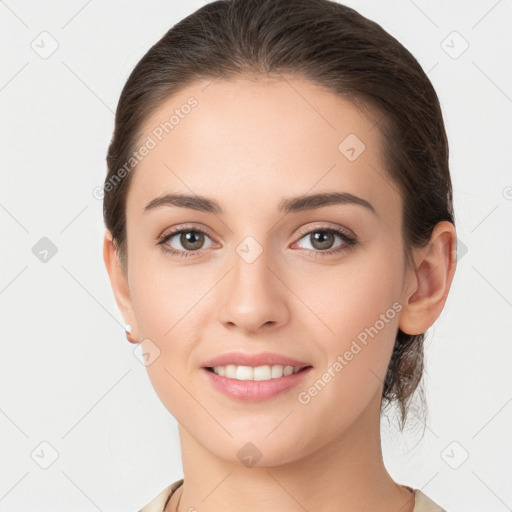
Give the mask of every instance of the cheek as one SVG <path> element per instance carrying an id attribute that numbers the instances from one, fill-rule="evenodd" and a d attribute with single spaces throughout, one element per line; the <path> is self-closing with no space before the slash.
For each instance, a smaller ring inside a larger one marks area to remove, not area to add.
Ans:
<path id="1" fill-rule="evenodd" d="M 149 338 L 156 346 L 160 354 L 155 363 L 147 367 L 150 377 L 156 377 L 156 373 L 160 372 L 164 380 L 171 381 L 169 371 L 181 381 L 189 378 L 189 372 L 196 372 L 200 363 L 197 359 L 195 349 L 197 344 L 204 336 L 204 332 L 211 322 L 215 320 L 211 315 L 215 304 L 215 283 L 221 278 L 206 265 L 179 265 L 154 251 L 152 253 L 134 250 L 131 260 L 130 289 L 139 338 Z"/>
<path id="2" fill-rule="evenodd" d="M 385 272 L 382 267 L 365 266 L 353 267 L 348 275 L 338 272 L 324 281 L 327 285 L 322 286 L 322 293 L 309 293 L 308 305 L 322 319 L 317 328 L 311 328 L 312 323 L 317 324 L 317 318 L 309 314 L 300 327 L 306 329 L 317 343 L 316 351 L 321 353 L 322 361 L 314 375 L 298 392 L 302 393 L 298 398 L 301 414 L 310 417 L 323 418 L 322 433 L 323 437 L 335 436 L 339 431 L 349 427 L 365 409 L 371 401 L 379 399 L 394 345 L 401 305 L 397 299 L 397 289 L 393 284 L 394 275 L 391 268 Z M 313 280 L 305 282 L 298 295 L 304 297 L 314 284 Z M 326 417 L 326 411 L 334 412 Z"/>
<path id="3" fill-rule="evenodd" d="M 190 379 L 194 378 L 199 370 L 197 361 L 193 358 L 194 348 L 208 322 L 204 313 L 210 299 L 208 292 L 214 283 L 198 275 L 191 265 L 188 270 L 160 262 L 156 259 L 152 261 L 143 258 L 139 260 L 132 258 L 133 268 L 130 289 L 140 339 L 149 338 L 156 348 L 154 349 L 158 355 L 151 364 L 146 367 L 152 385 L 163 404 L 177 418 L 187 418 L 190 414 L 190 396 L 186 390 L 192 389 Z"/>
<path id="4" fill-rule="evenodd" d="M 205 272 L 201 270 L 202 265 L 181 265 L 177 260 L 167 256 L 160 247 L 145 247 L 141 244 L 134 243 L 129 249 L 129 271 L 130 291 L 137 323 L 138 330 L 145 336 L 154 339 L 155 343 L 164 345 L 175 336 L 175 332 L 192 325 L 191 319 L 194 318 L 194 308 L 206 292 L 207 276 Z"/>
<path id="5" fill-rule="evenodd" d="M 345 367 L 355 368 L 355 371 L 343 371 L 347 379 L 343 386 L 367 386 L 370 378 L 372 386 L 380 384 L 377 377 L 384 379 L 393 348 L 399 323 L 399 316 L 403 306 L 400 302 L 400 280 L 396 277 L 401 275 L 401 261 L 396 252 L 383 250 L 378 253 L 369 253 L 358 255 L 338 266 L 326 267 L 316 273 L 297 281 L 293 289 L 306 305 L 308 309 L 302 317 L 301 329 L 309 333 L 315 339 L 326 360 L 321 362 L 327 367 L 341 356 Z"/>
<path id="6" fill-rule="evenodd" d="M 325 327 L 329 328 L 333 337 L 355 336 L 357 329 L 361 330 L 378 320 L 381 313 L 384 314 L 401 296 L 401 282 L 399 278 L 402 274 L 401 261 L 397 251 L 384 247 L 376 247 L 371 250 L 355 252 L 337 265 L 311 267 L 299 269 L 300 278 L 289 277 L 294 280 L 293 288 L 312 312 L 325 322 Z"/>

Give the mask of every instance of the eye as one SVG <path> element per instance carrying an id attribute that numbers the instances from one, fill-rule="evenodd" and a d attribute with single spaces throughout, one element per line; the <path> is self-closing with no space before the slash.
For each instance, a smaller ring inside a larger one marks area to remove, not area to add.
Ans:
<path id="1" fill-rule="evenodd" d="M 346 251 L 357 243 L 357 239 L 353 236 L 349 235 L 340 229 L 329 227 L 319 227 L 312 230 L 300 232 L 303 238 L 312 245 L 312 249 L 306 248 L 316 256 L 318 255 L 325 256 Z M 332 246 L 337 236 L 342 241 L 339 245 Z M 297 241 L 294 245 L 298 243 Z"/>
<path id="2" fill-rule="evenodd" d="M 210 235 L 205 230 L 195 227 L 187 227 L 181 226 L 160 236 L 157 244 L 162 246 L 162 250 L 175 256 L 180 257 L 192 257 L 197 255 L 201 250 L 212 246 L 212 243 L 204 248 L 205 237 L 211 240 Z M 324 226 L 310 230 L 303 230 L 299 233 L 303 236 L 299 239 L 305 238 L 310 244 L 313 249 L 305 248 L 315 256 L 326 256 L 345 251 L 357 244 L 357 238 L 348 234 L 341 229 Z M 332 246 L 337 236 L 342 241 L 338 245 Z M 300 242 L 295 242 L 294 246 Z"/>
<path id="3" fill-rule="evenodd" d="M 170 232 L 167 232 L 160 236 L 158 244 L 162 246 L 162 250 L 170 253 L 175 256 L 182 257 L 188 257 L 193 256 L 203 248 L 205 237 L 210 238 L 207 232 L 196 227 L 192 228 L 181 227 Z M 176 248 L 173 243 L 183 248 Z"/>

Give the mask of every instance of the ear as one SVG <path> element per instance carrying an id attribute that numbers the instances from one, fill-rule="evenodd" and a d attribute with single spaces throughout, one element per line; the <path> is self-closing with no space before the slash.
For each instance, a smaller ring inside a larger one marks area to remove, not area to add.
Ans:
<path id="1" fill-rule="evenodd" d="M 413 335 L 425 332 L 435 321 L 439 316 L 444 307 L 456 268 L 457 259 L 456 234 L 454 225 L 447 221 L 441 221 L 435 226 L 428 245 L 415 252 L 415 259 L 416 269 L 410 269 L 406 288 L 402 303 L 403 308 L 399 323 L 399 327 L 404 333 Z"/>
<path id="2" fill-rule="evenodd" d="M 127 339 L 133 343 L 137 343 L 134 339 L 136 330 L 135 321 L 127 277 L 123 271 L 119 259 L 117 249 L 113 241 L 111 232 L 107 229 L 104 236 L 103 251 L 103 257 L 117 305 L 126 323 L 132 325 L 132 331 L 130 335 L 127 335 Z"/>

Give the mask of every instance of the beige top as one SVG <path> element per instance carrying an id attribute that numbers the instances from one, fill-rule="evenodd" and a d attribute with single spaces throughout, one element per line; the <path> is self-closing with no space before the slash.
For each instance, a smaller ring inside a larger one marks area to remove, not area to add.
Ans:
<path id="1" fill-rule="evenodd" d="M 184 480 L 180 479 L 163 489 L 152 501 L 138 511 L 141 512 L 163 512 L 167 503 L 174 492 L 174 491 L 180 487 Z M 412 512 L 446 512 L 446 510 L 442 508 L 433 501 L 418 489 L 414 489 L 408 486 L 404 486 L 414 493 L 415 499 L 415 506 Z"/>

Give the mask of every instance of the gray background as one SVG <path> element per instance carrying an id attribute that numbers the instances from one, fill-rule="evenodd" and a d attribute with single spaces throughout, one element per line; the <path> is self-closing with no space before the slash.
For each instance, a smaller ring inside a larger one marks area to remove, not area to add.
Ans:
<path id="1" fill-rule="evenodd" d="M 205 3 L 201 1 L 10 1 L 0 2 L 0 92 L 2 153 L 0 199 L 1 258 L 0 263 L 0 510 L 136 511 L 170 483 L 182 477 L 176 422 L 156 397 L 145 371 L 126 339 L 101 256 L 102 228 L 101 201 L 94 196 L 106 173 L 105 156 L 113 126 L 113 114 L 122 87 L 136 62 L 172 25 Z M 512 80 L 510 57 L 512 50 L 512 0 L 452 1 L 373 0 L 345 2 L 382 25 L 413 53 L 427 72 L 440 98 L 449 135 L 460 261 L 444 312 L 428 334 L 426 384 L 430 415 L 424 440 L 419 440 L 419 430 L 400 435 L 394 427 L 383 426 L 383 446 L 386 464 L 395 480 L 421 489 L 452 512 L 504 511 L 512 508 L 510 427 L 512 418 L 511 356 L 512 352 L 512 174 L 511 170 Z"/>

